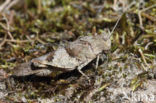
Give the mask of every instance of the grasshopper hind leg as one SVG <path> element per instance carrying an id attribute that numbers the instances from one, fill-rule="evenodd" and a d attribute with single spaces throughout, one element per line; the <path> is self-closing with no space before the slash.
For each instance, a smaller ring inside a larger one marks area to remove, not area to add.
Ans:
<path id="1" fill-rule="evenodd" d="M 86 66 L 86 65 L 92 61 L 93 60 L 90 60 L 86 61 L 86 62 L 81 64 L 81 65 L 77 67 L 77 69 L 82 75 L 88 79 L 90 78 L 84 73 L 83 72 L 81 69 Z"/>
<path id="2" fill-rule="evenodd" d="M 42 76 L 42 77 L 50 75 L 50 74 L 53 72 L 48 69 L 39 69 L 37 70 L 32 70 L 31 74 L 32 73 L 34 75 L 38 76 Z"/>
<path id="3" fill-rule="evenodd" d="M 81 71 L 82 67 L 81 70 L 79 67 L 78 70 L 82 75 L 88 79 L 90 78 L 86 75 L 86 74 Z"/>

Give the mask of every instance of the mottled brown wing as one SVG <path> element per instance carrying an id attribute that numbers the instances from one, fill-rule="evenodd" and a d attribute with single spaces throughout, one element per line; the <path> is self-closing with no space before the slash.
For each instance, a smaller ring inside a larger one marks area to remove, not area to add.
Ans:
<path id="1" fill-rule="evenodd" d="M 50 58 L 51 54 L 46 55 L 32 60 L 32 63 L 35 64 L 35 67 L 47 67 L 52 66 L 50 67 L 57 68 L 59 72 L 59 70 L 64 70 L 68 71 L 73 70 L 79 65 L 80 65 L 78 60 L 77 59 L 70 56 L 65 49 L 65 48 L 60 46 L 54 53 L 52 57 L 51 56 Z"/>
<path id="2" fill-rule="evenodd" d="M 14 69 L 13 74 L 11 75 L 16 76 L 21 76 L 34 75 L 41 76 L 45 76 L 49 75 L 52 71 L 51 71 L 46 68 L 42 69 L 37 69 L 33 70 L 31 64 L 31 62 L 26 62 L 28 63 L 23 63 L 19 65 L 15 68 Z"/>
<path id="3" fill-rule="evenodd" d="M 81 62 L 83 62 L 89 59 L 93 59 L 97 56 L 94 54 L 93 48 L 91 47 L 90 43 L 86 41 L 82 41 L 79 39 L 73 42 L 70 42 L 69 45 L 66 46 L 66 49 L 69 55 L 77 59 Z"/>

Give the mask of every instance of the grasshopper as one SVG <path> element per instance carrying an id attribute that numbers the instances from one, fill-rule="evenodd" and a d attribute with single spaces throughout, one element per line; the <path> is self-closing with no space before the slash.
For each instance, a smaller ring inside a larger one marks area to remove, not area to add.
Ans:
<path id="1" fill-rule="evenodd" d="M 82 68 L 88 64 L 96 58 L 97 58 L 97 66 L 98 64 L 99 56 L 104 52 L 110 50 L 111 46 L 111 41 L 108 37 L 107 34 L 103 33 L 102 35 L 95 35 L 79 37 L 78 39 L 72 42 L 70 42 L 66 45 L 64 46 L 60 46 L 54 51 L 40 57 L 32 59 L 32 60 L 26 63 L 24 63 L 18 66 L 13 70 L 15 70 L 13 74 L 15 76 L 25 76 L 30 75 L 45 76 L 49 75 L 51 73 L 56 70 L 57 71 L 71 71 L 75 69 L 77 69 L 82 75 L 87 77 L 82 71 L 81 72 Z"/>

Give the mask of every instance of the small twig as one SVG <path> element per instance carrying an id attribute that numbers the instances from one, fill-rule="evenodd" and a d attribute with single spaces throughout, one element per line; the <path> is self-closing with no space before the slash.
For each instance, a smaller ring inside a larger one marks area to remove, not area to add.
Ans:
<path id="1" fill-rule="evenodd" d="M 147 45 L 145 46 L 145 50 L 147 50 L 149 46 L 150 45 L 154 43 L 152 42 L 151 42 L 147 43 Z"/>
<path id="2" fill-rule="evenodd" d="M 11 1 L 12 0 L 7 0 L 1 5 L 0 6 L 0 12 L 2 12 L 5 8 Z"/>
<path id="3" fill-rule="evenodd" d="M 15 40 L 14 39 L 11 33 L 10 32 L 10 27 L 9 22 L 6 16 L 4 15 L 6 14 L 3 14 L 4 20 L 5 20 L 7 25 L 7 30 L 6 28 L 7 33 L 11 39 L 11 40 Z"/>
<path id="4" fill-rule="evenodd" d="M 145 64 L 141 63 L 142 68 L 146 71 L 148 71 L 148 69 L 143 65 Z"/>
<path id="5" fill-rule="evenodd" d="M 4 39 L 2 39 L 0 38 L 0 40 L 3 40 L 4 41 L 4 39 L 5 39 L 6 42 L 25 43 L 25 42 L 31 42 L 31 40 L 10 40 L 10 39 L 5 39 L 5 36 Z"/>
<path id="6" fill-rule="evenodd" d="M 35 39 L 36 40 L 42 44 L 47 44 L 39 38 L 38 33 Z"/>
<path id="7" fill-rule="evenodd" d="M 10 40 L 6 39 L 7 42 L 11 42 L 20 43 L 32 42 L 31 41 L 27 40 Z"/>
<path id="8" fill-rule="evenodd" d="M 97 92 L 99 92 L 103 90 L 111 84 L 109 83 L 107 83 L 105 84 L 99 88 L 98 87 Z"/>
<path id="9" fill-rule="evenodd" d="M 7 35 L 5 35 L 3 40 L 0 44 L 0 49 L 2 49 L 2 47 L 5 43 L 6 41 Z"/>
<path id="10" fill-rule="evenodd" d="M 156 18 L 153 17 L 143 12 L 142 11 L 141 15 L 154 22 L 156 22 Z"/>
<path id="11" fill-rule="evenodd" d="M 141 11 L 139 11 L 138 14 L 140 27 L 142 30 L 144 29 L 143 24 L 141 13 Z"/>
<path id="12" fill-rule="evenodd" d="M 3 18 L 6 22 L 6 25 L 4 25 L 4 24 L 0 22 L 0 26 L 7 32 L 4 38 L 2 39 L 0 39 L 1 40 L 3 41 L 0 43 L 0 49 L 1 49 L 3 45 L 7 42 L 21 43 L 30 42 L 32 41 L 28 40 L 15 40 L 10 31 L 10 27 L 9 22 L 6 16 L 4 15 L 6 14 L 3 14 Z M 10 39 L 7 39 L 7 38 L 9 35 Z M 7 35 L 8 35 L 8 36 L 7 37 Z"/>
<path id="13" fill-rule="evenodd" d="M 156 7 L 156 4 L 154 4 L 150 6 L 141 10 L 142 12 L 145 11 L 146 11 L 154 7 Z"/>
<path id="14" fill-rule="evenodd" d="M 20 1 L 21 0 L 7 0 L 1 5 L 0 6 L 0 12 L 2 12 L 6 10 L 8 10 Z"/>
<path id="15" fill-rule="evenodd" d="M 8 36 L 13 40 L 14 40 L 14 39 L 11 33 L 10 32 L 10 26 L 8 22 L 8 20 L 4 14 L 3 13 L 4 20 L 6 21 L 6 25 L 8 26 L 6 26 L 2 23 L 0 23 L 0 26 L 6 31 Z"/>
<path id="16" fill-rule="evenodd" d="M 145 65 L 149 68 L 150 68 L 150 67 L 147 62 L 145 58 L 141 49 L 138 50 L 140 54 Z"/>
<path id="17" fill-rule="evenodd" d="M 142 13 L 143 12 L 144 12 L 154 7 L 156 7 L 156 4 L 155 4 L 151 6 L 150 6 L 139 11 L 138 14 L 140 26 L 141 29 L 144 29 L 143 25 L 142 16 L 141 17 Z M 150 19 L 151 19 L 151 18 L 150 17 Z M 152 20 L 153 20 L 153 19 L 152 18 Z M 155 19 L 154 20 L 155 22 Z"/>
<path id="18" fill-rule="evenodd" d="M 4 9 L 7 10 L 8 10 L 20 1 L 21 0 L 11 0 L 13 1 L 9 3 L 9 5 Z"/>
<path id="19" fill-rule="evenodd" d="M 4 29 L 7 30 L 7 28 L 4 24 L 0 22 L 0 26 Z"/>

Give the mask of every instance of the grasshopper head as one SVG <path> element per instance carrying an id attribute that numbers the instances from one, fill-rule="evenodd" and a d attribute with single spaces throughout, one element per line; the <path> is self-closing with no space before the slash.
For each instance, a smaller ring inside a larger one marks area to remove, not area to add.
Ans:
<path id="1" fill-rule="evenodd" d="M 107 34 L 110 34 L 105 32 L 101 34 L 102 38 L 103 43 L 102 41 L 103 46 L 103 50 L 106 51 L 111 49 L 111 40 L 109 35 Z"/>

